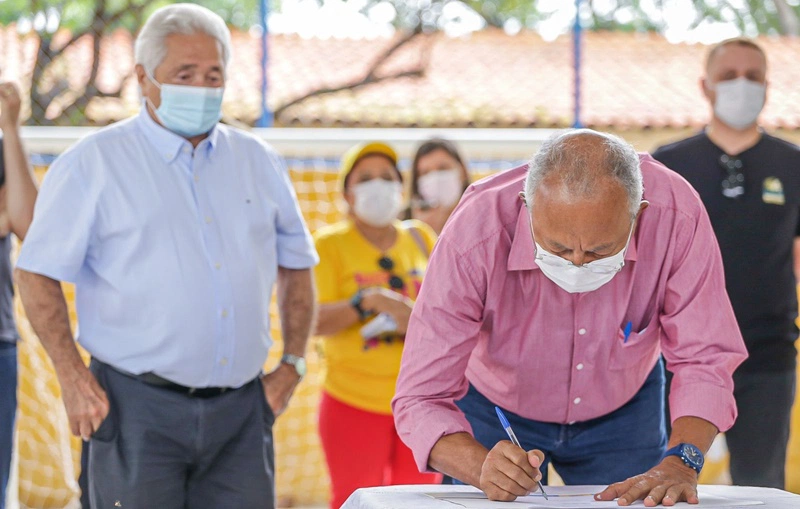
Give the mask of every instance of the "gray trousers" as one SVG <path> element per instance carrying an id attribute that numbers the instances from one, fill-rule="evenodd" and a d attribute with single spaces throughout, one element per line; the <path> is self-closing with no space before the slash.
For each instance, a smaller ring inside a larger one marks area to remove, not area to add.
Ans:
<path id="1" fill-rule="evenodd" d="M 796 372 L 738 372 L 734 373 L 734 394 L 738 409 L 738 417 L 731 429 L 726 432 L 726 440 L 730 454 L 730 470 L 733 484 L 785 489 L 785 467 L 791 420 L 791 410 L 795 394 Z"/>
<path id="2" fill-rule="evenodd" d="M 89 457 L 89 487 L 91 507 L 97 509 L 272 509 L 275 505 L 274 476 L 274 454 L 272 434 L 274 416 L 266 401 L 261 383 L 257 379 L 239 389 L 208 399 L 196 398 L 146 384 L 93 360 L 90 368 L 110 400 L 110 413 L 91 439 Z"/>

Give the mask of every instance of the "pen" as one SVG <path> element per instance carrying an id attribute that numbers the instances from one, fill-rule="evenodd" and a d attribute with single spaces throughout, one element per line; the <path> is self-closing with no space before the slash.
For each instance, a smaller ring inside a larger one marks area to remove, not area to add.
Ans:
<path id="1" fill-rule="evenodd" d="M 511 442 L 518 447 L 522 448 L 509 423 L 504 414 L 500 408 L 496 406 L 495 409 L 500 421 L 508 436 Z M 537 481 L 538 486 L 543 496 L 547 501 L 549 498 L 545 491 L 544 492 L 543 486 L 540 481 Z"/>
<path id="2" fill-rule="evenodd" d="M 630 320 L 626 325 L 624 331 L 624 343 L 627 343 L 627 339 L 628 340 L 632 330 L 632 323 Z"/>

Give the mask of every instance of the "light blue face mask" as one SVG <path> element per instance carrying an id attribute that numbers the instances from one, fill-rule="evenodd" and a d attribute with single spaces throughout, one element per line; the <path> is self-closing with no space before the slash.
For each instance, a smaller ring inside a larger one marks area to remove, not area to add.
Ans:
<path id="1" fill-rule="evenodd" d="M 185 137 L 192 137 L 207 133 L 217 124 L 221 117 L 221 109 L 224 87 L 215 88 L 188 86 L 158 83 L 148 72 L 147 77 L 160 89 L 161 104 L 157 109 L 152 105 L 159 120 L 167 129 Z"/>

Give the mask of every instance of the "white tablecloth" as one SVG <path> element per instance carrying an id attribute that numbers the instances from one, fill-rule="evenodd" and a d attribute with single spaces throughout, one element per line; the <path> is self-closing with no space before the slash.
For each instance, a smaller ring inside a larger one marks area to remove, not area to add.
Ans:
<path id="1" fill-rule="evenodd" d="M 457 494 L 473 491 L 478 495 L 481 491 L 469 486 L 437 485 L 415 485 L 413 486 L 395 486 L 358 489 L 343 505 L 341 509 L 455 509 L 459 507 L 457 499 L 450 501 L 437 498 L 429 494 L 444 496 L 448 493 Z M 776 489 L 751 487 L 731 486 L 701 485 L 698 490 L 702 508 L 703 504 L 703 496 L 720 497 L 744 501 L 761 501 L 763 505 L 750 506 L 754 509 L 800 509 L 800 496 Z M 504 504 L 510 509 L 526 506 L 522 504 Z M 586 487 L 587 493 L 597 493 L 596 487 Z M 674 507 L 698 507 L 685 504 L 679 504 Z M 491 507 L 497 504 L 487 501 L 486 506 Z M 714 507 L 737 507 L 736 505 L 724 506 L 717 505 Z"/>

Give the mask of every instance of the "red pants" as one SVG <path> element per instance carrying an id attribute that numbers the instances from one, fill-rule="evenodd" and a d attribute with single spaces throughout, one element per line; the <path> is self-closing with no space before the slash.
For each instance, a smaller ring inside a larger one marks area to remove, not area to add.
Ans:
<path id="1" fill-rule="evenodd" d="M 320 405 L 319 422 L 319 432 L 329 471 L 332 487 L 331 508 L 338 509 L 357 488 L 403 484 L 435 484 L 441 482 L 441 474 L 423 474 L 419 473 L 410 450 L 400 439 L 395 429 L 392 416 L 360 410 L 335 399 L 323 391 Z"/>

